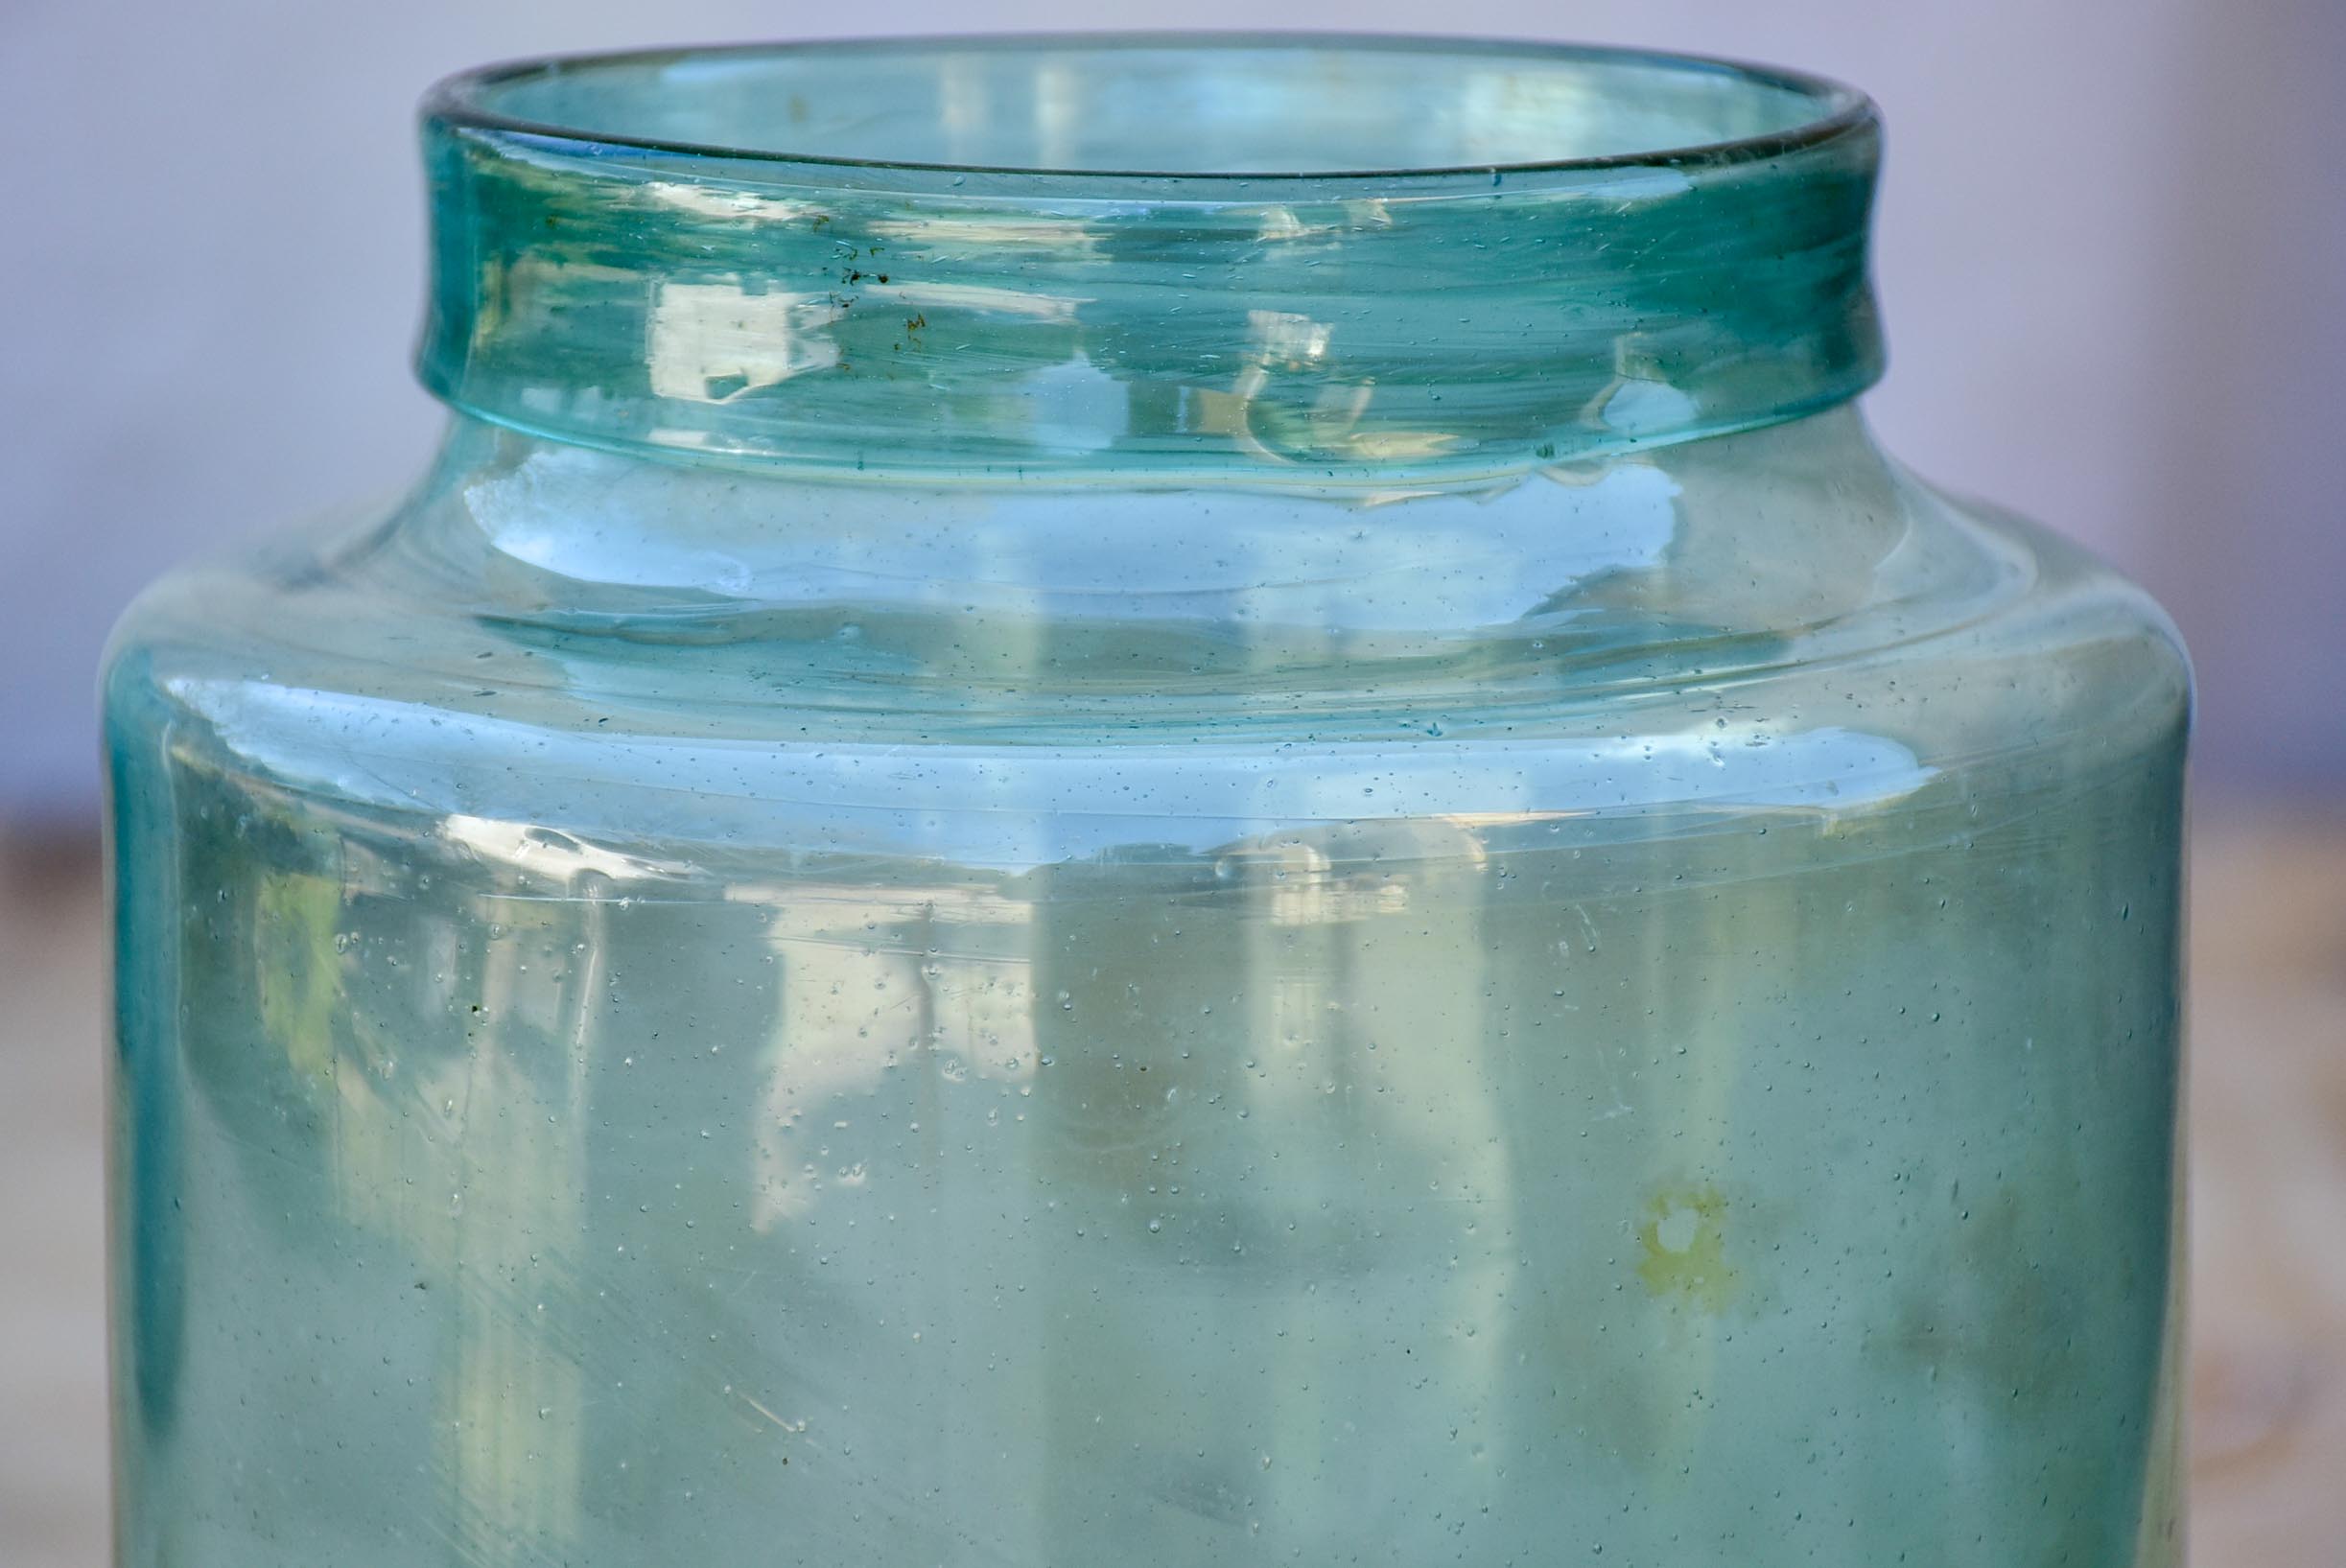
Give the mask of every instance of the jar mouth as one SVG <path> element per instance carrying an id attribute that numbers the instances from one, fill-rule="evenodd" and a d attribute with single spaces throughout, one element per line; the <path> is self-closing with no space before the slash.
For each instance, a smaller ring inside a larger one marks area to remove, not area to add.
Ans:
<path id="1" fill-rule="evenodd" d="M 1583 47 L 1380 37 L 1176 35 L 856 41 L 605 56 L 494 68 L 450 81 L 429 102 L 422 136 L 434 197 L 433 283 L 418 366 L 425 386 L 461 411 L 559 439 L 704 460 L 974 483 L 1047 475 L 1158 482 L 1463 482 L 1796 416 L 1855 395 L 1882 367 L 1865 252 L 1879 128 L 1864 96 L 1815 79 L 1696 59 Z"/>
<path id="2" fill-rule="evenodd" d="M 1857 90 L 1807 74 L 1694 57 L 1580 45 L 1372 35 L 1179 33 L 912 37 L 707 47 L 538 59 L 468 71 L 441 82 L 425 103 L 426 119 L 446 128 L 507 135 L 575 152 L 724 160 L 736 179 L 833 168 L 874 176 L 1003 176 L 1094 196 L 1114 180 L 1228 183 L 1435 182 L 1645 167 L 1678 168 L 1760 161 L 1871 127 L 1874 106 Z"/>

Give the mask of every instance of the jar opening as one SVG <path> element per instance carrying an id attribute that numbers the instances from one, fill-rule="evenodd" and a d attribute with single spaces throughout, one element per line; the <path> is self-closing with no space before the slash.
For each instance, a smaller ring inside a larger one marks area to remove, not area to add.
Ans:
<path id="1" fill-rule="evenodd" d="M 470 73 L 444 83 L 429 108 L 436 119 L 571 143 L 749 159 L 1068 176 L 1357 177 L 1688 162 L 1771 154 L 1843 129 L 1868 112 L 1862 94 L 1820 79 L 1710 60 L 1578 46 L 1384 36 L 1182 35 L 866 40 L 764 45 L 539 60 Z"/>
<path id="2" fill-rule="evenodd" d="M 916 473 L 934 482 L 1085 476 L 1130 481 L 1472 482 L 1640 443 L 1681 440 L 1796 416 L 1853 395 L 1881 366 L 1865 254 L 1878 135 L 1864 97 L 1816 80 L 1683 59 L 1573 47 L 1294 35 L 1283 37 L 1000 38 L 762 46 L 535 62 L 456 78 L 427 105 L 424 141 L 434 185 L 434 284 L 419 364 L 425 385 L 458 410 L 550 437 L 704 461 L 780 463 L 827 474 Z"/>

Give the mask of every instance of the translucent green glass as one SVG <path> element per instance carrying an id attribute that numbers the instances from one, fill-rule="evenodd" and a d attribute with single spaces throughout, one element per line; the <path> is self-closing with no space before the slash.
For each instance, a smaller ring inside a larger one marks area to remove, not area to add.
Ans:
<path id="1" fill-rule="evenodd" d="M 1187 38 L 774 47 L 528 66 L 454 82 L 426 116 L 436 236 L 421 375 L 455 411 L 435 466 L 389 514 L 172 578 L 129 614 L 106 674 L 119 948 L 112 1128 L 119 1562 L 148 1568 L 690 1564 L 1621 1564 L 2145 1568 L 2176 1563 L 2178 855 L 2188 668 L 2156 607 L 2048 533 L 1922 484 L 1880 454 L 1849 401 L 1880 369 L 1864 250 L 1878 135 L 1864 99 L 1814 80 L 1605 51 L 1369 40 Z"/>

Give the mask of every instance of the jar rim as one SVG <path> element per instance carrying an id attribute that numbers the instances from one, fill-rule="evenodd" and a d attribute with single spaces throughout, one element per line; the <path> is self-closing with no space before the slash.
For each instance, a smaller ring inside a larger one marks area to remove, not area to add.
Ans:
<path id="1" fill-rule="evenodd" d="M 562 439 L 716 460 L 960 476 L 1073 471 L 1165 476 L 1275 469 L 1373 478 L 1495 473 L 1797 416 L 1870 386 L 1883 362 L 1865 258 L 1880 129 L 1868 100 L 1822 80 L 1673 56 L 1572 45 L 1286 34 L 997 35 L 651 51 L 493 67 L 443 84 L 422 129 L 433 191 L 434 278 L 417 366 L 426 386 L 457 409 Z M 1113 164 L 1163 152 L 1191 167 L 1152 174 Z M 1372 169 L 1363 153 L 1419 160 Z"/>
<path id="2" fill-rule="evenodd" d="M 1877 108 L 1865 93 L 1830 79 L 1795 70 L 1690 54 L 1599 45 L 1411 34 L 1200 31 L 933 35 L 704 45 L 535 57 L 461 71 L 435 83 L 421 106 L 425 122 L 449 129 L 508 137 L 585 156 L 645 156 L 723 162 L 732 179 L 756 178 L 756 171 L 833 170 L 863 182 L 897 175 L 918 183 L 935 176 L 979 176 L 1029 185 L 1039 194 L 1100 196 L 1118 180 L 1261 193 L 1266 186 L 1344 191 L 1379 183 L 1434 184 L 1653 168 L 1681 169 L 1759 162 L 1810 148 L 1877 126 Z M 1373 59 L 1396 55 L 1459 67 L 1499 59 L 1594 76 L 1635 73 L 1714 82 L 1787 98 L 1807 112 L 1763 130 L 1566 155 L 1419 162 L 1385 161 L 1332 168 L 1151 168 L 1027 161 L 971 161 L 915 156 L 868 156 L 672 135 L 513 111 L 499 103 L 533 87 L 595 75 L 652 72 L 691 65 L 733 66 L 821 59 L 825 63 L 1082 52 L 1128 57 L 1192 55 L 1208 65 L 1255 53 L 1306 50 Z"/>

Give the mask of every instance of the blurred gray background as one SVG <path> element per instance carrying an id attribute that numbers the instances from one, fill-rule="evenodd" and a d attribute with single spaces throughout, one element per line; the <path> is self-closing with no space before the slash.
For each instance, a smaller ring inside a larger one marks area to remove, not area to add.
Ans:
<path id="1" fill-rule="evenodd" d="M 584 48 L 851 33 L 1133 26 L 1429 30 L 1632 43 L 1795 64 L 1862 84 L 1882 102 L 1890 134 L 1877 249 L 1893 368 L 1868 405 L 1891 448 L 1929 476 L 2015 504 L 2072 533 L 2146 581 L 2177 615 L 2201 671 L 2194 920 L 2194 1550 L 2204 1568 L 2335 1568 L 2346 1531 L 2346 0 L 1450 0 L 1439 7 L 1401 0 L 1205 0 L 1182 10 L 1022 0 L 981 11 L 914 0 L 880 12 L 710 0 L 422 0 L 353 6 L 270 0 L 0 0 L 0 1565 L 55 1568 L 102 1562 L 106 1512 L 98 1160 L 103 913 L 92 837 L 98 803 L 92 677 L 108 623 L 138 586 L 176 561 L 298 516 L 396 488 L 419 467 L 439 420 L 406 370 L 421 299 L 423 199 L 411 126 L 414 100 L 437 75 L 492 58 Z"/>

